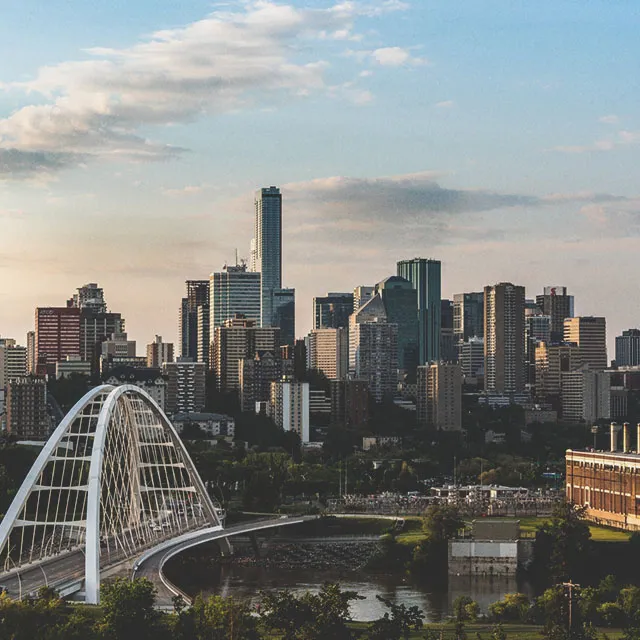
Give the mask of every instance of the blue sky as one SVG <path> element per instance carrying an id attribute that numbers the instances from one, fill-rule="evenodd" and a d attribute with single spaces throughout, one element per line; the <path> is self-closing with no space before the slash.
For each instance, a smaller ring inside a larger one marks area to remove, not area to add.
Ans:
<path id="1" fill-rule="evenodd" d="M 560 2 L 389 0 L 281 2 L 115 2 L 3 0 L 0 9 L 0 165 L 0 334 L 21 337 L 31 325 L 35 305 L 62 304 L 85 281 L 99 281 L 112 309 L 123 313 L 140 350 L 157 332 L 175 340 L 179 300 L 185 279 L 204 277 L 233 257 L 236 246 L 246 256 L 252 229 L 252 193 L 259 186 L 280 185 L 285 196 L 285 284 L 298 290 L 298 335 L 310 328 L 312 296 L 375 282 L 395 271 L 395 260 L 420 255 L 443 259 L 443 291 L 449 295 L 506 279 L 526 286 L 531 298 L 547 284 L 565 284 L 576 297 L 577 313 L 607 315 L 610 335 L 639 323 L 636 253 L 640 247 L 640 109 L 640 6 L 617 0 Z"/>

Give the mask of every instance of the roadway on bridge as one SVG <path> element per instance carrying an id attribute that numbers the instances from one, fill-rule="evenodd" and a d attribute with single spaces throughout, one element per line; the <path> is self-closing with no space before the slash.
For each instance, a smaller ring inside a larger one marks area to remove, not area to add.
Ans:
<path id="1" fill-rule="evenodd" d="M 302 517 L 281 518 L 250 522 L 229 527 L 222 530 L 205 531 L 199 535 L 192 537 L 187 540 L 179 541 L 174 545 L 168 548 L 164 547 L 146 557 L 136 565 L 132 577 L 137 578 L 145 577 L 155 584 L 157 590 L 156 606 L 160 608 L 172 608 L 172 599 L 177 594 L 187 597 L 179 588 L 169 582 L 162 572 L 162 568 L 168 559 L 187 549 L 206 542 L 244 534 L 248 534 L 262 530 L 297 524 L 316 519 L 319 516 L 300 516 Z"/>

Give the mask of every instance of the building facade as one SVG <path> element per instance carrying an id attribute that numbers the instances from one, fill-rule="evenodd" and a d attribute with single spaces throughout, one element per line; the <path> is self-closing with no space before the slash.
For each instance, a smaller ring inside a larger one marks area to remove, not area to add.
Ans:
<path id="1" fill-rule="evenodd" d="M 289 346 L 293 347 L 295 343 L 295 289 L 291 288 L 280 288 L 273 291 L 273 316 L 274 318 L 272 326 L 280 328 L 280 336 L 281 346 Z"/>
<path id="2" fill-rule="evenodd" d="M 441 302 L 441 325 L 440 348 L 440 360 L 447 362 L 457 363 L 459 359 L 459 351 L 454 334 L 453 313 L 453 301 L 444 298 Z"/>
<path id="3" fill-rule="evenodd" d="M 521 392 L 525 387 L 524 354 L 524 308 L 525 296 L 524 287 L 505 282 L 484 288 L 484 310 L 485 388 L 487 392 L 511 394 Z"/>
<path id="4" fill-rule="evenodd" d="M 563 286 L 546 286 L 542 295 L 536 296 L 536 303 L 544 315 L 550 316 L 551 322 L 551 331 L 550 340 L 557 341 L 562 341 L 564 338 L 564 320 L 574 316 L 574 297 L 567 294 L 567 288 Z"/>
<path id="5" fill-rule="evenodd" d="M 179 329 L 180 351 L 181 357 L 189 357 L 196 361 L 198 357 L 198 307 L 202 306 L 209 307 L 209 280 L 188 280 L 185 282 L 186 288 L 186 296 L 182 299 L 179 314 Z M 202 337 L 203 329 L 205 328 L 201 327 L 200 333 Z"/>
<path id="6" fill-rule="evenodd" d="M 239 314 L 260 324 L 261 302 L 261 273 L 248 271 L 246 265 L 242 263 L 234 266 L 224 266 L 222 271 L 210 274 L 210 341 L 213 341 L 216 327 L 224 326 L 225 322 Z"/>
<path id="7" fill-rule="evenodd" d="M 271 393 L 269 407 L 269 415 L 278 426 L 282 427 L 284 431 L 295 431 L 299 436 L 302 443 L 308 443 L 310 439 L 310 401 L 309 384 L 305 382 L 297 382 L 290 380 L 283 380 L 271 383 Z"/>
<path id="8" fill-rule="evenodd" d="M 375 287 L 362 285 L 354 288 L 353 295 L 354 304 L 353 305 L 353 311 L 356 312 L 365 304 L 375 295 Z"/>
<path id="9" fill-rule="evenodd" d="M 261 274 L 261 327 L 274 327 L 274 291 L 282 288 L 282 198 L 279 188 L 272 186 L 267 188 L 263 188 L 256 192 L 255 203 L 255 251 L 254 256 L 255 270 Z"/>
<path id="10" fill-rule="evenodd" d="M 146 346 L 147 368 L 160 369 L 165 362 L 174 362 L 174 347 L 173 343 L 167 343 L 162 341 L 162 336 L 156 335 L 154 341 Z"/>
<path id="11" fill-rule="evenodd" d="M 326 296 L 313 298 L 313 306 L 314 330 L 344 328 L 348 329 L 349 323 L 349 317 L 354 311 L 354 293 L 327 293 Z"/>
<path id="12" fill-rule="evenodd" d="M 417 305 L 419 332 L 418 364 L 423 365 L 440 359 L 441 313 L 441 262 L 437 260 L 418 258 L 397 262 L 397 275 L 411 282 L 417 293 Z"/>
<path id="13" fill-rule="evenodd" d="M 80 356 L 80 325 L 81 309 L 74 307 L 48 307 L 44 308 L 36 308 L 35 315 L 36 370 L 39 375 L 55 374 L 55 366 L 56 362 L 65 360 L 67 356 Z"/>
<path id="14" fill-rule="evenodd" d="M 330 380 L 346 378 L 348 372 L 349 360 L 348 337 L 348 328 L 324 328 L 311 331 L 308 342 L 309 354 L 309 368 L 321 372 Z"/>
<path id="15" fill-rule="evenodd" d="M 188 359 L 179 358 L 176 362 L 164 363 L 163 372 L 167 379 L 166 402 L 166 412 L 171 415 L 179 413 L 202 412 L 205 407 L 205 387 L 206 367 L 205 363 L 195 362 Z"/>
<path id="16" fill-rule="evenodd" d="M 556 343 L 542 341 L 537 344 L 535 351 L 535 366 L 536 396 L 540 398 L 549 398 L 553 396 L 559 397 L 561 393 L 561 374 L 580 368 L 582 364 L 579 347 L 575 344 L 562 342 Z"/>
<path id="17" fill-rule="evenodd" d="M 7 386 L 6 407 L 6 426 L 8 433 L 19 439 L 36 440 L 46 440 L 50 433 L 50 421 L 46 410 L 47 400 L 46 382 L 43 378 L 33 377 L 11 379 Z"/>
<path id="18" fill-rule="evenodd" d="M 269 400 L 270 396 L 271 383 L 280 380 L 283 375 L 283 362 L 278 351 L 274 352 L 268 351 L 258 351 L 251 357 L 244 357 L 239 360 L 239 395 L 241 410 L 247 412 L 253 412 L 257 402 L 264 402 Z"/>
<path id="19" fill-rule="evenodd" d="M 615 356 L 616 366 L 640 366 L 640 329 L 629 329 L 622 332 L 622 335 L 615 337 Z"/>
<path id="20" fill-rule="evenodd" d="M 471 292 L 467 293 L 455 294 L 453 298 L 453 325 L 454 337 L 457 343 L 461 343 L 472 338 L 480 338 L 484 337 L 484 292 Z"/>
<path id="21" fill-rule="evenodd" d="M 419 367 L 418 372 L 416 407 L 418 424 L 425 426 L 430 425 L 438 430 L 447 431 L 460 431 L 462 427 L 462 372 L 459 364 L 439 362 Z"/>
<path id="22" fill-rule="evenodd" d="M 584 364 L 595 370 L 602 370 L 607 368 L 606 327 L 606 321 L 605 317 L 581 316 L 564 319 L 564 341 L 577 344 L 580 348 L 583 366 Z"/>
<path id="23" fill-rule="evenodd" d="M 109 371 L 103 379 L 104 383 L 116 386 L 125 384 L 137 386 L 147 392 L 160 407 L 164 412 L 166 409 L 167 381 L 163 376 L 161 368 L 157 367 L 151 368 L 138 368 L 127 366 L 116 366 Z"/>
<path id="24" fill-rule="evenodd" d="M 351 379 L 344 379 L 342 380 L 331 380 L 331 423 L 335 425 L 353 426 L 357 426 L 366 424 L 369 418 L 369 384 L 367 380 Z"/>
<path id="25" fill-rule="evenodd" d="M 459 361 L 462 373 L 465 379 L 472 378 L 476 379 L 484 377 L 484 338 L 472 337 L 460 344 L 459 349 Z"/>

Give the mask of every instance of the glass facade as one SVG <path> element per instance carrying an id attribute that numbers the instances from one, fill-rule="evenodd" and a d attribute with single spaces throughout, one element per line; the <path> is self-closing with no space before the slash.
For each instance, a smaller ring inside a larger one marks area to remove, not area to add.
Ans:
<path id="1" fill-rule="evenodd" d="M 354 297 L 353 293 L 329 293 L 323 297 L 317 297 L 313 299 L 314 329 L 341 328 L 349 327 L 349 317 L 354 310 Z"/>

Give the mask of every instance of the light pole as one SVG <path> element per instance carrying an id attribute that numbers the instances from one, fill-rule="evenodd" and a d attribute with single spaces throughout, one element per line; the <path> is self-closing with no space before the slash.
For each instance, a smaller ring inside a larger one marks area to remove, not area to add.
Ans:
<path id="1" fill-rule="evenodd" d="M 568 612 L 569 630 L 571 633 L 572 627 L 572 611 L 573 589 L 578 587 L 579 589 L 580 585 L 571 581 L 562 583 L 563 588 L 568 589 L 569 605 Z"/>

